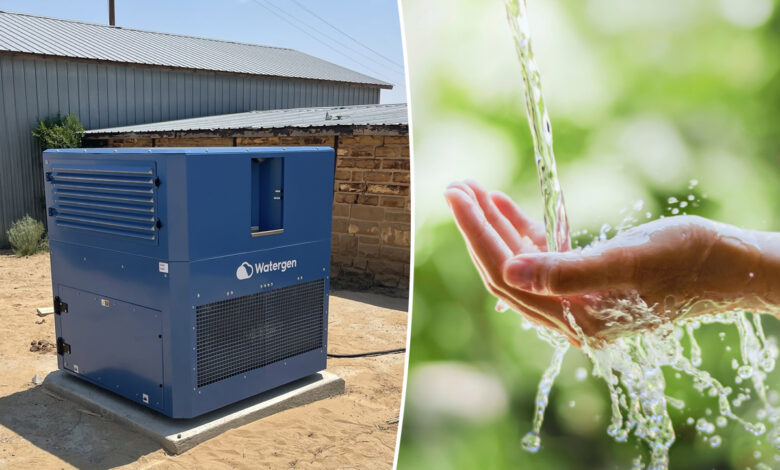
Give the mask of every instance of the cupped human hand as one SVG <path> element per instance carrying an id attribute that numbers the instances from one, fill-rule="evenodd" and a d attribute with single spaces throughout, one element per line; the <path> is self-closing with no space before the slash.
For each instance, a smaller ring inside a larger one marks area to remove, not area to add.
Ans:
<path id="1" fill-rule="evenodd" d="M 577 326 L 587 338 L 604 341 L 641 329 L 651 328 L 682 316 L 698 315 L 733 306 L 752 296 L 761 275 L 761 251 L 744 230 L 693 216 L 680 216 L 661 219 L 630 229 L 607 241 L 599 242 L 582 249 L 552 253 L 546 252 L 544 224 L 529 218 L 508 196 L 498 192 L 489 193 L 476 182 L 466 181 L 450 184 L 445 195 L 467 244 L 472 259 L 489 291 L 534 322 L 554 329 L 566 335 L 573 344 L 580 345 L 581 337 L 564 313 L 564 305 L 569 309 Z"/>

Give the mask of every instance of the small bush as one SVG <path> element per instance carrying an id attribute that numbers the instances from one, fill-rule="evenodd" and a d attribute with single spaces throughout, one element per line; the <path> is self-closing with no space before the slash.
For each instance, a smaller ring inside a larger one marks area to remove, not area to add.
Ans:
<path id="1" fill-rule="evenodd" d="M 42 149 L 45 150 L 52 148 L 80 148 L 82 145 L 82 140 L 84 133 L 84 129 L 78 118 L 75 114 L 67 114 L 64 117 L 58 114 L 54 117 L 49 117 L 43 120 L 38 120 L 38 126 L 32 132 Z"/>
<path id="2" fill-rule="evenodd" d="M 48 237 L 44 236 L 45 229 L 43 223 L 34 219 L 27 215 L 13 223 L 7 233 L 9 241 L 16 256 L 28 256 L 48 249 Z"/>

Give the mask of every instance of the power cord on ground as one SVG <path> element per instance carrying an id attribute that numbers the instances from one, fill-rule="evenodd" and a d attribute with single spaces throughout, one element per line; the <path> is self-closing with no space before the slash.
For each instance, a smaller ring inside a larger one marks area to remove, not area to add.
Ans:
<path id="1" fill-rule="evenodd" d="M 327 354 L 328 357 L 335 358 L 348 358 L 371 357 L 385 355 L 402 353 L 406 353 L 406 348 L 398 348 L 396 349 L 373 351 L 360 353 L 346 354 L 339 354 L 331 353 Z"/>

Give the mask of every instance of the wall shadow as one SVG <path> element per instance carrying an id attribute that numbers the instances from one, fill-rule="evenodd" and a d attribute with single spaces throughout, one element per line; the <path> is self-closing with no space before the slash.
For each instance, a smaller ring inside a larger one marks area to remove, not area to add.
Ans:
<path id="1" fill-rule="evenodd" d="M 332 296 L 368 304 L 379 307 L 384 308 L 402 311 L 408 311 L 408 297 L 400 297 L 384 295 L 381 293 L 370 290 L 359 291 L 335 289 L 330 292 Z"/>
<path id="2" fill-rule="evenodd" d="M 39 448 L 78 468 L 93 469 L 108 469 L 128 464 L 136 461 L 141 457 L 162 448 L 151 440 L 101 416 L 97 416 L 66 399 L 58 397 L 42 387 L 38 386 L 0 398 L 0 425 L 9 429 Z"/>

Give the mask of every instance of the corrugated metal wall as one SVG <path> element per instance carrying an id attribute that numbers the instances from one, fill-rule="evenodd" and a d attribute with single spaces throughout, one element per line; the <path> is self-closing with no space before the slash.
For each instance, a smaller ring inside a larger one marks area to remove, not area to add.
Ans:
<path id="1" fill-rule="evenodd" d="M 12 222 L 28 213 L 41 221 L 46 217 L 40 151 L 31 133 L 38 120 L 59 113 L 76 113 L 86 129 L 92 129 L 265 109 L 379 103 L 380 90 L 374 87 L 321 83 L 310 81 L 250 77 L 206 72 L 188 72 L 147 67 L 40 58 L 0 54 L 0 179 L 0 247 L 8 246 L 6 232 Z"/>

